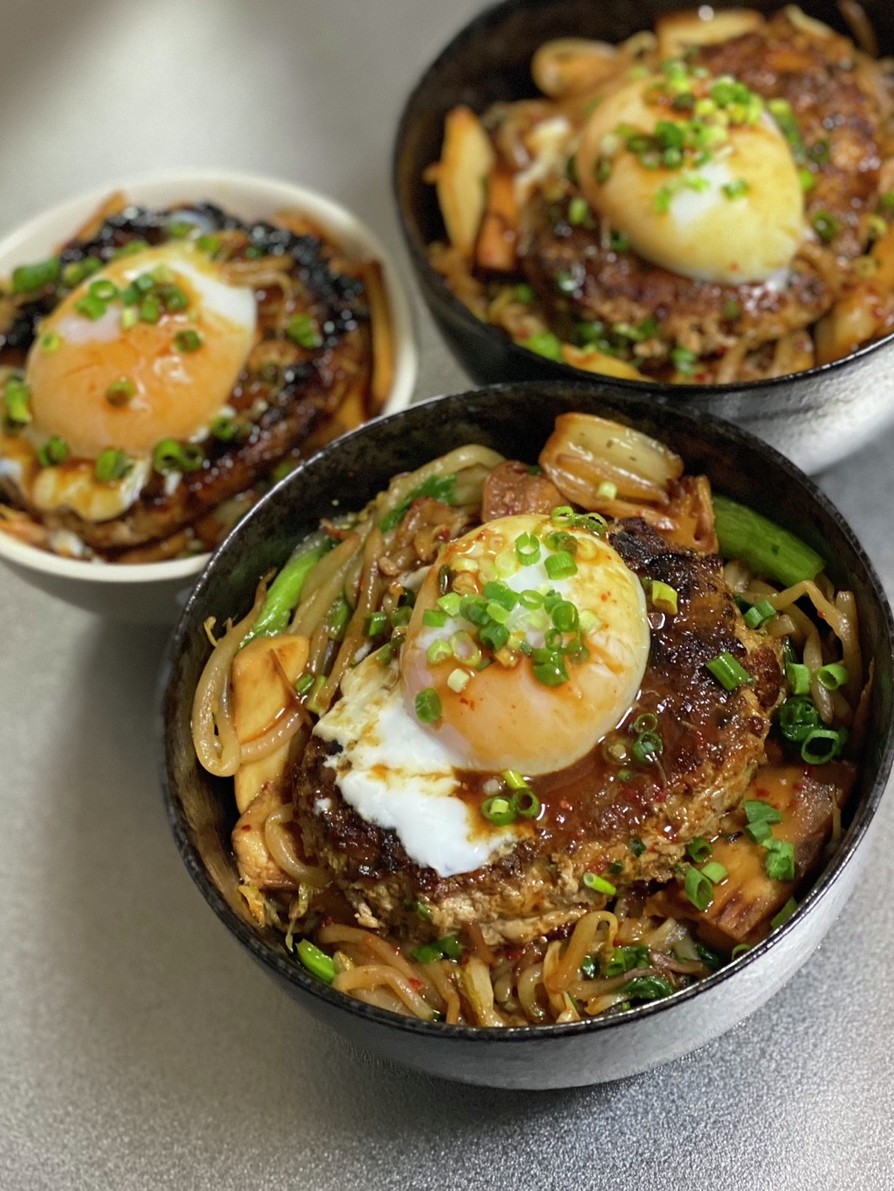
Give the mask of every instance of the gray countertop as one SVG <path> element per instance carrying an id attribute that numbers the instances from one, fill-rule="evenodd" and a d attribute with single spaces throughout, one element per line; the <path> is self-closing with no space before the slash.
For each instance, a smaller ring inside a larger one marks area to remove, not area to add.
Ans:
<path id="1" fill-rule="evenodd" d="M 189 880 L 170 840 L 159 789 L 153 722 L 156 676 L 166 632 L 110 625 L 40 594 L 3 568 L 0 579 L 4 626 L 0 651 L 0 875 L 0 1187 L 14 1191 L 48 1188 L 286 1188 L 590 1187 L 751 1189 L 888 1188 L 894 1185 L 894 1123 L 889 1103 L 894 1015 L 886 958 L 894 941 L 894 802 L 882 806 L 863 883 L 817 954 L 782 992 L 738 1029 L 684 1060 L 619 1084 L 564 1093 L 518 1094 L 449 1085 L 376 1062 L 310 1021 L 227 936 Z M 76 3 L 4 0 L 0 60 L 0 233 L 65 196 L 147 170 L 218 166 L 275 175 L 328 192 L 364 217 L 389 245 L 400 252 L 389 182 L 391 136 L 402 99 L 423 66 L 480 4 L 434 0 L 204 0 Z M 892 434 L 822 477 L 821 484 L 849 519 L 894 594 Z M 419 305 L 422 360 L 418 396 L 462 388 L 465 382 Z"/>

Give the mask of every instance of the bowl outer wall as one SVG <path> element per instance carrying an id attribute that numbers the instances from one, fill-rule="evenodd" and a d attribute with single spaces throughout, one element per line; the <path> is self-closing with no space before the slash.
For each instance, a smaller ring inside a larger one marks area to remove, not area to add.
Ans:
<path id="1" fill-rule="evenodd" d="M 258 505 L 220 549 L 192 595 L 172 641 L 163 678 L 164 783 L 170 821 L 185 865 L 218 915 L 263 966 L 316 1015 L 355 1042 L 385 1057 L 445 1077 L 493 1086 L 540 1088 L 589 1084 L 634 1073 L 684 1053 L 720 1034 L 759 1006 L 797 970 L 823 937 L 852 889 L 865 853 L 865 834 L 891 768 L 894 712 L 894 626 L 879 580 L 848 527 L 827 500 L 785 460 L 744 433 L 707 416 L 654 405 L 645 397 L 618 399 L 591 385 L 502 386 L 427 402 L 355 432 L 294 473 Z M 286 957 L 280 936 L 258 931 L 247 920 L 230 853 L 229 835 L 235 816 L 231 785 L 203 773 L 193 756 L 189 726 L 191 695 L 208 651 L 201 624 L 209 614 L 222 620 L 250 605 L 259 575 L 281 563 L 324 514 L 359 506 L 395 472 L 419 465 L 440 451 L 470 440 L 497 446 L 506 454 L 534 461 L 558 414 L 574 407 L 628 420 L 672 444 L 686 458 L 689 471 L 705 471 L 723 491 L 788 525 L 826 555 L 833 580 L 849 575 L 863 613 L 864 649 L 877 662 L 871 740 L 850 827 L 837 854 L 806 897 L 801 911 L 767 943 L 694 988 L 620 1018 L 568 1026 L 498 1031 L 430 1026 L 385 1014 L 344 997 L 309 977 Z"/>
<path id="2" fill-rule="evenodd" d="M 554 36 L 587 36 L 615 43 L 685 5 L 679 0 L 644 0 L 635 6 L 619 0 L 509 0 L 483 12 L 461 30 L 428 68 L 407 100 L 394 142 L 393 185 L 401 227 L 424 299 L 453 356 L 478 384 L 537 379 L 581 380 L 580 372 L 519 347 L 501 332 L 477 320 L 429 265 L 425 246 L 445 235 L 434 187 L 423 181 L 423 170 L 440 156 L 444 115 L 458 103 L 480 112 L 492 103 L 538 94 L 530 76 L 530 59 L 537 46 Z M 894 339 L 890 336 L 841 361 L 792 376 L 732 386 L 648 385 L 654 400 L 676 402 L 732 420 L 765 439 L 810 474 L 817 473 L 865 445 L 894 422 Z M 894 6 L 868 0 L 862 6 L 875 30 L 883 53 L 894 53 Z M 801 8 L 843 32 L 849 31 L 834 0 L 805 0 Z M 621 394 L 644 389 L 638 381 L 608 380 L 606 386 Z M 768 13 L 783 7 L 774 0 L 756 0 L 746 6 Z M 739 0 L 717 0 L 715 10 L 741 6 Z"/>

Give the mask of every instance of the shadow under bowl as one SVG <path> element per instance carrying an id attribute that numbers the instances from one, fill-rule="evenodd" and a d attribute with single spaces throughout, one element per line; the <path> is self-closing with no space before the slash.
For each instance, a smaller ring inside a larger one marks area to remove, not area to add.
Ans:
<path id="1" fill-rule="evenodd" d="M 789 979 L 820 942 L 852 891 L 866 856 L 866 837 L 890 771 L 894 746 L 894 625 L 879 579 L 847 524 L 817 488 L 778 453 L 742 430 L 700 413 L 658 404 L 640 394 L 621 398 L 594 385 L 503 385 L 428 401 L 359 429 L 315 456 L 260 502 L 220 548 L 194 590 L 171 642 L 163 673 L 159 730 L 163 784 L 170 825 L 186 868 L 221 921 L 271 976 L 308 1011 L 359 1046 L 432 1075 L 496 1087 L 538 1089 L 585 1085 L 627 1076 L 687 1053 L 724 1032 L 756 1009 Z M 195 760 L 190 729 L 192 696 L 210 650 L 203 626 L 209 616 L 220 624 L 250 608 L 260 576 L 283 563 L 297 543 L 334 512 L 361 507 L 397 473 L 417 467 L 439 453 L 466 443 L 482 443 L 510 457 L 535 462 L 558 414 L 571 410 L 597 413 L 633 425 L 667 443 L 683 457 L 690 472 L 707 474 L 717 488 L 787 526 L 824 555 L 832 581 L 854 590 L 861 613 L 862 645 L 876 665 L 866 754 L 843 838 L 794 916 L 769 939 L 703 981 L 668 998 L 614 1017 L 573 1024 L 491 1030 L 423 1023 L 375 1009 L 335 991 L 311 977 L 288 954 L 279 933 L 259 929 L 249 917 L 240 893 L 229 840 L 236 814 L 231 782 L 209 776 Z"/>
<path id="2" fill-rule="evenodd" d="M 440 159 L 445 115 L 458 104 L 480 113 L 493 104 L 538 95 L 529 67 L 535 50 L 549 39 L 569 36 L 590 38 L 616 44 L 642 29 L 651 29 L 659 18 L 686 7 L 681 0 L 645 0 L 635 5 L 619 0 L 509 0 L 483 12 L 463 28 L 428 67 L 405 103 L 394 142 L 392 181 L 400 223 L 416 279 L 429 310 L 453 355 L 477 384 L 543 379 L 579 381 L 589 374 L 524 349 L 498 329 L 478 320 L 429 264 L 428 245 L 447 239 L 434 186 L 424 181 L 425 169 Z M 894 423 L 894 336 L 887 336 L 839 361 L 773 379 L 725 385 L 675 385 L 600 378 L 604 390 L 619 394 L 647 391 L 654 400 L 714 414 L 739 424 L 769 442 L 808 473 L 816 474 L 867 444 Z M 894 7 L 880 0 L 865 0 L 861 7 L 876 34 L 880 57 L 894 54 Z M 802 11 L 848 35 L 850 31 L 835 0 L 803 0 Z M 755 0 L 747 6 L 768 15 L 784 6 L 776 0 Z M 741 7 L 737 0 L 716 0 L 714 10 Z"/>

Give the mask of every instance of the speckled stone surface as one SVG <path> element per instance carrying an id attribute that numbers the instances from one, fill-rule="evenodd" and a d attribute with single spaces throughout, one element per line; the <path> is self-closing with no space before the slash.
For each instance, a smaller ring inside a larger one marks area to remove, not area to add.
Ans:
<path id="1" fill-rule="evenodd" d="M 35 592 L 0 570 L 0 898 L 0 1185 L 4 1190 L 308 1188 L 319 1191 L 514 1187 L 740 1191 L 885 1190 L 894 1186 L 894 1117 L 890 1105 L 894 1017 L 888 959 L 894 944 L 894 801 L 882 803 L 864 881 L 819 951 L 787 988 L 738 1029 L 684 1060 L 622 1083 L 566 1093 L 516 1094 L 450 1085 L 376 1063 L 311 1022 L 225 934 L 181 867 L 164 820 L 151 733 L 157 668 L 166 633 L 110 626 Z M 391 131 L 402 96 L 441 42 L 480 5 L 432 0 L 300 0 L 64 4 L 5 0 L 0 55 L 0 232 L 68 194 L 141 169 L 217 165 L 277 174 L 326 190 L 358 211 L 397 249 L 387 178 Z M 822 478 L 823 487 L 852 522 L 893 595 L 894 436 L 888 436 Z M 419 396 L 466 386 L 420 310 L 423 354 Z"/>

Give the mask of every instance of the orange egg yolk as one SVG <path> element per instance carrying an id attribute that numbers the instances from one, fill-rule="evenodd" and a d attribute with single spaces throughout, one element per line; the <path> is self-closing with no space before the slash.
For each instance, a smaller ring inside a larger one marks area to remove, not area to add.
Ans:
<path id="1" fill-rule="evenodd" d="M 418 595 L 401 656 L 401 672 L 407 706 L 412 715 L 419 696 L 436 699 L 440 716 L 427 726 L 449 750 L 456 766 L 482 771 L 518 770 L 529 775 L 556 771 L 577 761 L 623 718 L 638 693 L 649 653 L 649 630 L 643 587 L 610 544 L 587 529 L 566 528 L 560 541 L 549 517 L 521 515 L 493 520 L 446 546 L 426 577 Z M 441 593 L 445 565 L 465 592 L 476 589 L 470 621 L 457 592 Z M 540 663 L 547 645 L 560 646 L 565 678 L 557 683 Z M 474 620 L 487 624 L 491 613 L 509 636 L 496 652 L 485 643 L 489 632 Z"/>
<path id="2" fill-rule="evenodd" d="M 27 361 L 26 381 L 30 387 L 34 431 L 63 438 L 74 457 L 94 458 L 111 446 L 135 456 L 147 455 L 162 438 L 186 440 L 200 432 L 228 400 L 254 340 L 257 308 L 252 289 L 226 284 L 219 269 L 200 252 L 181 244 L 169 244 L 116 259 L 73 290 L 43 322 Z"/>

